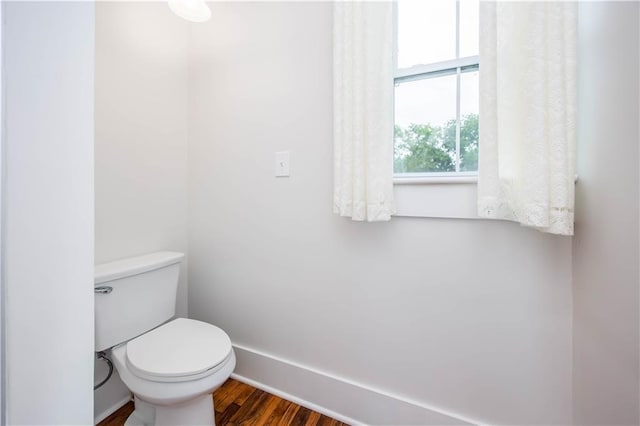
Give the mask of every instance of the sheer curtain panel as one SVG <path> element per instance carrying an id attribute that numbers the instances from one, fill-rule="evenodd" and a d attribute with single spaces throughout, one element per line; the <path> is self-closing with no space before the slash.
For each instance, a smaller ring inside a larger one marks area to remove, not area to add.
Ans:
<path id="1" fill-rule="evenodd" d="M 480 136 L 479 152 L 478 209 L 481 217 L 510 220 L 554 234 L 573 235 L 576 134 L 576 88 L 577 2 L 504 2 L 482 1 L 480 5 Z"/>
<path id="2" fill-rule="evenodd" d="M 393 42 L 393 10 L 391 2 L 346 2 L 334 2 L 333 55 L 334 64 L 333 81 L 334 111 L 334 213 L 360 221 L 387 221 L 394 212 L 393 191 L 393 70 L 392 46 Z"/>

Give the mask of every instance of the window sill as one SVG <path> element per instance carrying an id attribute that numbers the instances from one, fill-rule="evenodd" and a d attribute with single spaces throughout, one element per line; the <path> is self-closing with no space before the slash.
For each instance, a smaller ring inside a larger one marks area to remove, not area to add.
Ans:
<path id="1" fill-rule="evenodd" d="M 393 179 L 394 185 L 406 185 L 451 184 L 476 184 L 478 180 L 477 174 L 453 175 L 441 174 L 443 175 L 436 175 L 432 174 L 426 175 L 416 174 L 414 175 L 395 175 Z"/>
<path id="2" fill-rule="evenodd" d="M 465 219 L 478 219 L 477 210 L 477 175 L 471 174 L 462 176 L 458 175 L 420 175 L 416 174 L 411 176 L 403 175 L 396 175 L 393 180 L 394 186 L 394 195 L 397 212 L 394 216 L 405 217 L 446 218 Z M 578 178 L 576 174 L 574 182 L 578 183 Z"/>
<path id="3" fill-rule="evenodd" d="M 394 176 L 394 194 L 397 212 L 395 216 L 404 217 L 450 218 L 465 219 L 477 219 L 477 175 L 469 175 L 463 176 L 442 175 L 438 176 Z"/>

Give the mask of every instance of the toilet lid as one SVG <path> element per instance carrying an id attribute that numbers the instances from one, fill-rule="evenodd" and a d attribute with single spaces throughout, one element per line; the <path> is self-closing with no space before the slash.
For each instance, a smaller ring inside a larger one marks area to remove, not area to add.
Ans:
<path id="1" fill-rule="evenodd" d="M 160 379 L 165 378 L 190 376 L 200 374 L 215 367 L 226 359 L 231 351 L 231 343 L 227 334 L 219 328 L 210 324 L 200 321 L 182 318 L 178 318 L 128 342 L 126 348 L 128 364 L 133 373 L 140 377 L 152 379 L 156 377 Z"/>

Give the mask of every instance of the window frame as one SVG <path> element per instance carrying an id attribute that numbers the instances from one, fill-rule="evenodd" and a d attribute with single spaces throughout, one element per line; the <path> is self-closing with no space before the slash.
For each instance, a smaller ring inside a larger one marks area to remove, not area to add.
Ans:
<path id="1" fill-rule="evenodd" d="M 455 46 L 457 59 L 443 61 L 427 64 L 420 64 L 405 68 L 398 68 L 398 32 L 399 27 L 398 16 L 398 1 L 393 1 L 393 50 L 392 54 L 394 71 L 394 87 L 402 83 L 452 75 L 456 75 L 456 146 L 455 171 L 449 172 L 396 173 L 394 169 L 393 180 L 394 184 L 416 184 L 433 183 L 437 184 L 448 183 L 477 183 L 477 171 L 460 171 L 460 109 L 461 75 L 466 72 L 480 71 L 479 54 L 459 58 L 460 46 L 460 0 L 456 0 L 456 39 Z M 395 106 L 394 108 L 394 126 L 395 124 Z M 394 138 L 394 153 L 395 151 L 395 136 Z"/>

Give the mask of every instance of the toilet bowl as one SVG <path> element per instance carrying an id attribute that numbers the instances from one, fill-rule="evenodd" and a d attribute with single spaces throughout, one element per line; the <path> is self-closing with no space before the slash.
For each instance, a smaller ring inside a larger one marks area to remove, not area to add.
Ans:
<path id="1" fill-rule="evenodd" d="M 161 252 L 96 266 L 96 351 L 109 353 L 122 381 L 134 395 L 135 409 L 126 422 L 126 426 L 151 425 L 215 425 L 212 392 L 224 383 L 232 373 L 236 363 L 235 355 L 229 337 L 223 330 L 209 323 L 185 318 L 172 318 L 175 312 L 175 301 L 181 253 Z"/>
<path id="2" fill-rule="evenodd" d="M 136 397 L 136 409 L 126 425 L 173 424 L 213 425 L 215 420 L 211 393 L 225 382 L 235 367 L 235 355 L 228 337 L 221 329 L 210 324 L 190 319 L 178 318 L 128 342 L 112 348 L 112 360 L 123 382 Z"/>

